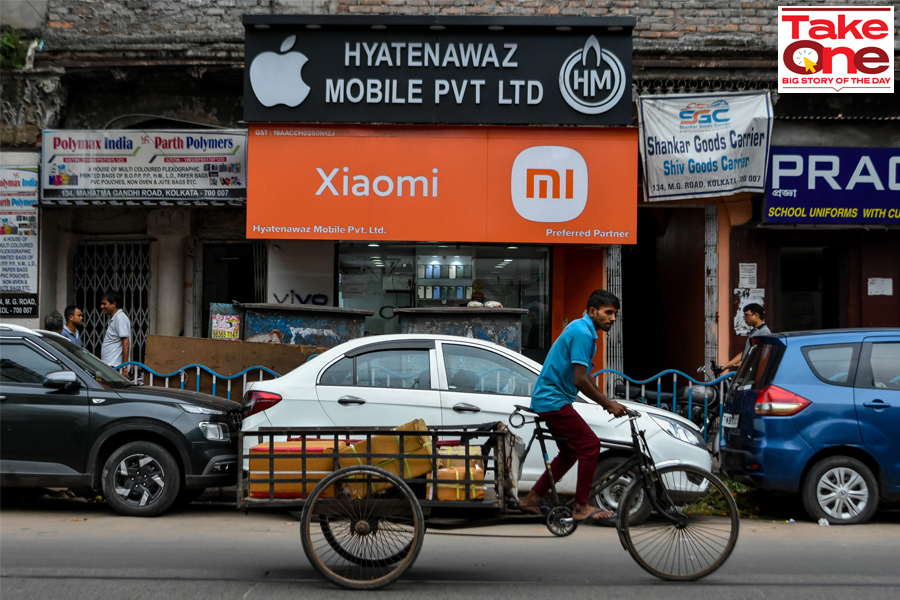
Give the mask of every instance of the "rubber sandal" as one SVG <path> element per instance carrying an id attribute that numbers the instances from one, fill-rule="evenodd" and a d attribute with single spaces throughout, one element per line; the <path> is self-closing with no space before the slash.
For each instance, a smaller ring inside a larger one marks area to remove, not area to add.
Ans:
<path id="1" fill-rule="evenodd" d="M 602 518 L 606 518 L 606 519 L 614 517 L 615 513 L 611 511 L 607 511 L 601 508 L 597 508 L 584 518 L 580 519 L 573 519 L 573 523 L 581 523 L 591 521 L 597 521 Z M 611 514 L 607 517 L 599 517 L 595 519 L 595 515 L 601 514 L 605 512 L 610 512 Z"/>
<path id="2" fill-rule="evenodd" d="M 537 505 L 527 505 L 519 504 L 519 510 L 522 512 L 527 514 L 540 515 L 541 513 L 540 507 Z"/>

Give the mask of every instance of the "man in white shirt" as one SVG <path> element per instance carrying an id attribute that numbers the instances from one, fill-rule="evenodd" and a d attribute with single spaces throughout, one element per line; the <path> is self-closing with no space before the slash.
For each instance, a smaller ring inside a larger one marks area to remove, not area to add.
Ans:
<path id="1" fill-rule="evenodd" d="M 112 367 L 130 361 L 131 322 L 125 313 L 119 307 L 121 303 L 121 297 L 117 292 L 111 291 L 103 295 L 101 301 L 101 309 L 111 318 L 106 329 L 101 348 L 101 360 Z M 124 367 L 121 373 L 128 378 L 129 372 L 128 367 Z"/>

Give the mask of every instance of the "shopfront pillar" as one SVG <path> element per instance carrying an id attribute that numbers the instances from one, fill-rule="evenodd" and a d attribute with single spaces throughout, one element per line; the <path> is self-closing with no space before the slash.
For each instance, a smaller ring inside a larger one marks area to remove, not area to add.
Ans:
<path id="1" fill-rule="evenodd" d="M 190 232 L 190 213 L 186 210 L 162 209 L 151 213 L 148 219 L 148 233 L 156 239 L 156 275 L 154 279 L 158 286 L 155 296 L 156 301 L 155 320 L 155 332 L 159 335 L 180 335 L 184 322 L 184 271 L 186 242 Z"/>

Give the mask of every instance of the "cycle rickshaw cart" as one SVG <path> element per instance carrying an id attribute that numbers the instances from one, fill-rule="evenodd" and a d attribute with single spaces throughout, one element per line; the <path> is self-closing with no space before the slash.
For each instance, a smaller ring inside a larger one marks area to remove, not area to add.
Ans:
<path id="1" fill-rule="evenodd" d="M 238 479 L 238 506 L 245 511 L 257 506 L 302 508 L 300 528 L 304 551 L 311 564 L 330 581 L 349 589 L 373 589 L 388 585 L 413 565 L 422 547 L 427 525 L 444 514 L 470 515 L 475 525 L 534 520 L 536 516 L 519 511 L 516 486 L 523 454 L 516 451 L 517 437 L 503 423 L 426 427 L 419 421 L 394 429 L 383 427 L 264 428 L 241 434 L 241 449 L 245 437 L 260 442 L 243 458 L 250 461 L 250 471 Z M 635 418 L 640 414 L 632 410 L 627 418 L 631 427 L 632 441 L 600 439 L 604 446 L 631 450 L 631 457 L 592 484 L 592 498 L 626 474 L 634 480 L 619 499 L 616 524 L 621 544 L 642 568 L 663 580 L 696 580 L 713 572 L 725 562 L 736 544 L 739 526 L 738 508 L 730 491 L 716 476 L 702 469 L 673 461 L 654 463 Z M 556 536 L 569 536 L 579 525 L 572 518 L 572 501 L 560 500 L 554 483 L 542 511 L 548 530 Z M 536 413 L 521 406 L 509 417 L 511 426 L 535 425 L 525 453 L 538 441 L 546 469 L 550 467 L 545 441 L 556 440 Z M 646 499 L 652 506 L 651 514 L 637 523 L 629 508 Z"/>

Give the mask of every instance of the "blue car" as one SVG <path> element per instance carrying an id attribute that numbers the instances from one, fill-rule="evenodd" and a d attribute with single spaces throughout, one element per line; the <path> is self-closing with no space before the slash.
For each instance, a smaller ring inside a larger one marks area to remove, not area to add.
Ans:
<path id="1" fill-rule="evenodd" d="M 862 329 L 774 334 L 755 337 L 725 401 L 722 423 L 721 470 L 735 479 L 749 481 L 759 489 L 800 494 L 806 511 L 815 521 L 823 518 L 833 524 L 863 523 L 870 519 L 882 500 L 900 497 L 900 329 Z"/>

